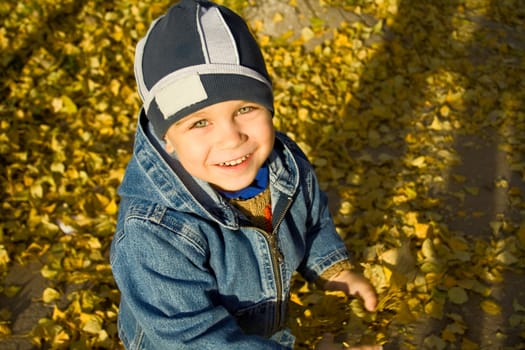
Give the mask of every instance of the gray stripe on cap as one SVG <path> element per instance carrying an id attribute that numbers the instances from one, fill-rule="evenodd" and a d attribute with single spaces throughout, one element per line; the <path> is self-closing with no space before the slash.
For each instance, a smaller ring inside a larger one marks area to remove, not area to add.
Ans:
<path id="1" fill-rule="evenodd" d="M 143 78 L 142 60 L 144 52 L 145 40 L 141 39 L 137 44 L 135 54 L 135 61 L 134 66 L 135 76 L 138 88 L 139 95 L 143 101 L 148 93 L 148 91 Z"/>
<path id="2" fill-rule="evenodd" d="M 207 51 L 209 63 L 240 64 L 240 60 L 234 38 L 221 13 L 217 7 L 207 8 L 201 8 L 201 19 L 200 24 L 202 28 L 202 37 Z"/>
<path id="3" fill-rule="evenodd" d="M 143 101 L 146 112 L 148 110 L 152 102 L 161 91 L 170 90 L 168 87 L 173 84 L 177 84 L 178 81 L 192 75 L 221 74 L 239 75 L 257 80 L 267 85 L 270 89 L 272 88 L 271 84 L 263 75 L 252 69 L 247 67 L 233 64 L 201 64 L 203 65 L 190 66 L 171 73 L 161 79 L 152 87 L 150 91 L 145 94 Z"/>
<path id="4" fill-rule="evenodd" d="M 197 4 L 197 9 L 195 13 L 195 21 L 198 33 L 200 38 L 201 50 L 206 63 L 210 63 L 209 60 L 209 55 L 207 50 L 206 43 L 205 35 L 204 33 L 201 25 L 199 19 L 201 15 L 201 11 L 202 12 L 206 10 L 201 8 L 200 4 Z"/>

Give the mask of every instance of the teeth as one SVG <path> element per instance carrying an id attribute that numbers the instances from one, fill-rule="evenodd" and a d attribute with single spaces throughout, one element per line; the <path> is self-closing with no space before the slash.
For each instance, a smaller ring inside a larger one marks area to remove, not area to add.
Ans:
<path id="1" fill-rule="evenodd" d="M 240 164 L 245 161 L 248 157 L 249 156 L 244 156 L 238 159 L 226 162 L 220 163 L 221 166 L 234 166 Z"/>

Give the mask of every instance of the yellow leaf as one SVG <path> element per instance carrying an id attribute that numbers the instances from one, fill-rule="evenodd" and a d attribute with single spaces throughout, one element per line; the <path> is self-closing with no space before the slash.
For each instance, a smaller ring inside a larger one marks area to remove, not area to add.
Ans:
<path id="1" fill-rule="evenodd" d="M 439 118 L 435 117 L 434 118 L 430 126 L 429 125 L 429 129 L 436 131 L 450 130 L 450 125 L 440 121 Z"/>
<path id="2" fill-rule="evenodd" d="M 492 230 L 494 235 L 497 236 L 500 231 L 501 227 L 502 229 L 503 223 L 500 221 L 491 221 L 489 224 Z"/>
<path id="3" fill-rule="evenodd" d="M 440 320 L 444 317 L 443 316 L 444 303 L 440 301 L 436 300 L 431 300 L 430 302 L 426 304 L 424 308 L 425 312 L 427 315 L 436 319 Z"/>
<path id="4" fill-rule="evenodd" d="M 281 13 L 277 12 L 273 17 L 272 21 L 275 23 L 278 23 L 283 21 L 284 20 L 284 16 Z"/>
<path id="5" fill-rule="evenodd" d="M 360 50 L 359 50 L 357 54 L 357 58 L 360 60 L 365 60 L 367 56 L 367 51 L 366 49 L 362 49 Z"/>
<path id="6" fill-rule="evenodd" d="M 469 248 L 469 246 L 465 239 L 461 237 L 451 237 L 446 241 L 449 247 L 454 251 L 467 251 Z"/>
<path id="7" fill-rule="evenodd" d="M 111 200 L 109 204 L 105 207 L 105 210 L 106 214 L 110 215 L 114 215 L 117 213 L 118 209 L 118 207 L 115 201 L 116 200 Z"/>
<path id="8" fill-rule="evenodd" d="M 383 266 L 383 270 L 385 281 L 388 282 L 390 281 L 393 273 L 392 270 L 385 266 Z"/>
<path id="9" fill-rule="evenodd" d="M 315 34 L 309 27 L 306 27 L 301 30 L 301 38 L 302 38 L 304 42 L 306 42 L 314 38 Z"/>
<path id="10" fill-rule="evenodd" d="M 426 167 L 426 159 L 424 156 L 420 156 L 410 161 L 410 165 L 418 168 L 422 168 Z"/>
<path id="11" fill-rule="evenodd" d="M 98 334 L 102 330 L 102 326 L 103 322 L 102 318 L 97 315 L 92 314 L 81 313 L 80 318 L 82 326 L 82 330 L 88 333 L 94 334 Z"/>
<path id="12" fill-rule="evenodd" d="M 96 116 L 96 120 L 98 123 L 99 121 L 101 125 L 109 127 L 113 127 L 114 120 L 114 116 L 111 115 L 106 113 L 101 113 Z"/>
<path id="13" fill-rule="evenodd" d="M 399 249 L 395 248 L 394 248 L 385 252 L 380 255 L 381 260 L 392 266 L 395 266 L 398 260 L 399 255 Z"/>
<path id="14" fill-rule="evenodd" d="M 354 299 L 350 302 L 350 306 L 352 311 L 357 317 L 362 318 L 366 316 L 367 315 L 367 311 L 363 308 L 363 306 L 362 302 L 358 299 Z"/>
<path id="15" fill-rule="evenodd" d="M 427 337 L 426 337 L 423 342 L 425 350 L 426 349 L 430 349 L 443 350 L 446 348 L 447 344 L 444 340 L 439 337 L 435 335 L 431 335 Z"/>
<path id="16" fill-rule="evenodd" d="M 61 329 L 57 331 L 52 340 L 53 346 L 53 348 L 63 348 L 63 344 L 67 344 L 69 342 L 70 338 L 69 334 L 63 329 Z"/>
<path id="17" fill-rule="evenodd" d="M 62 108 L 59 110 L 67 114 L 73 114 L 77 113 L 78 110 L 76 105 L 73 101 L 72 99 L 65 95 L 63 95 L 62 97 L 61 95 L 62 103 Z"/>
<path id="18" fill-rule="evenodd" d="M 445 328 L 442 333 L 441 335 L 442 339 L 450 343 L 454 343 L 456 340 L 456 335 L 447 328 Z"/>
<path id="19" fill-rule="evenodd" d="M 56 161 L 58 162 L 53 162 L 51 165 L 51 171 L 53 172 L 60 173 L 64 173 L 65 169 L 64 163 Z"/>
<path id="20" fill-rule="evenodd" d="M 375 287 L 378 292 L 384 291 L 384 290 L 388 289 L 389 285 L 389 280 L 391 273 L 391 271 L 385 267 L 377 264 L 365 264 L 364 274 L 371 282 Z"/>
<path id="21" fill-rule="evenodd" d="M 7 265 L 8 264 L 10 260 L 8 251 L 5 249 L 4 245 L 0 245 L 0 271 L 2 271 L 2 267 Z"/>
<path id="22" fill-rule="evenodd" d="M 444 117 L 448 117 L 448 116 L 450 112 L 450 110 L 448 106 L 447 105 L 443 105 L 440 109 L 440 114 Z"/>
<path id="23" fill-rule="evenodd" d="M 43 187 L 38 183 L 34 183 L 30 188 L 30 190 L 32 197 L 37 198 L 42 198 L 43 196 Z"/>
<path id="24" fill-rule="evenodd" d="M 113 29 L 112 33 L 111 31 L 111 36 L 117 41 L 121 41 L 123 37 L 123 32 L 121 27 L 117 26 L 116 25 Z"/>
<path id="25" fill-rule="evenodd" d="M 51 103 L 52 108 L 54 112 L 59 112 L 63 107 L 63 102 L 61 98 L 54 98 Z"/>
<path id="26" fill-rule="evenodd" d="M 22 287 L 20 286 L 15 285 L 12 285 L 4 287 L 3 292 L 7 297 L 13 297 L 17 295 L 22 289 Z"/>
<path id="27" fill-rule="evenodd" d="M 43 292 L 42 298 L 44 303 L 50 303 L 56 300 L 60 299 L 60 294 L 57 290 L 47 287 Z"/>
<path id="28" fill-rule="evenodd" d="M 420 239 L 425 239 L 428 237 L 428 233 L 430 228 L 430 225 L 425 223 L 416 223 L 414 226 L 414 232 L 417 238 L 418 237 Z"/>
<path id="29" fill-rule="evenodd" d="M 53 310 L 52 319 L 54 321 L 64 320 L 68 318 L 68 315 L 64 312 L 61 310 L 55 305 Z"/>
<path id="30" fill-rule="evenodd" d="M 312 317 L 312 311 L 310 309 L 306 309 L 303 314 L 305 316 L 303 317 L 310 318 Z"/>
<path id="31" fill-rule="evenodd" d="M 102 245 L 97 237 L 90 237 L 87 242 L 87 244 L 86 244 L 89 249 L 101 249 Z"/>
<path id="32" fill-rule="evenodd" d="M 293 291 L 290 295 L 290 300 L 291 302 L 302 306 L 303 304 L 302 300 L 301 299 L 298 295 L 297 293 L 293 293 Z"/>
<path id="33" fill-rule="evenodd" d="M 421 251 L 425 259 L 430 260 L 432 261 L 436 259 L 436 254 L 433 242 L 430 238 L 426 238 L 421 247 Z"/>
<path id="34" fill-rule="evenodd" d="M 381 32 L 381 31 L 383 27 L 383 22 L 384 21 L 380 20 L 376 22 L 377 23 L 373 25 L 372 30 L 373 33 L 377 33 Z M 377 5 L 377 0 L 376 3 Z"/>
<path id="35" fill-rule="evenodd" d="M 50 268 L 49 266 L 45 265 L 40 271 L 42 276 L 47 279 L 52 279 L 58 275 L 58 271 L 55 270 Z"/>
<path id="36" fill-rule="evenodd" d="M 519 259 L 517 258 L 511 253 L 506 250 L 496 256 L 495 260 L 505 265 L 509 266 L 519 261 Z"/>
<path id="37" fill-rule="evenodd" d="M 463 338 L 461 346 L 461 350 L 478 350 L 480 346 L 467 338 Z"/>
<path id="38" fill-rule="evenodd" d="M 471 290 L 485 297 L 486 297 L 490 296 L 492 292 L 491 288 L 483 284 L 477 280 L 471 279 L 463 279 L 465 280 L 461 280 L 457 281 L 457 284 L 461 287 L 468 290 Z"/>
<path id="39" fill-rule="evenodd" d="M 308 109 L 304 108 L 299 108 L 297 117 L 298 115 L 299 120 L 303 121 L 307 121 L 308 119 L 309 112 Z"/>
<path id="40" fill-rule="evenodd" d="M 495 181 L 494 180 L 494 184 L 496 185 L 496 188 L 509 188 L 509 181 L 505 179 L 499 179 Z"/>
<path id="41" fill-rule="evenodd" d="M 479 187 L 470 186 L 466 186 L 465 189 L 466 192 L 474 196 L 477 196 L 479 193 Z"/>
<path id="42" fill-rule="evenodd" d="M 343 34 L 338 34 L 340 35 L 337 35 L 334 42 L 335 46 L 342 47 L 346 47 L 350 45 L 350 43 L 347 36 Z"/>
<path id="43" fill-rule="evenodd" d="M 448 316 L 455 320 L 455 322 L 447 325 L 446 329 L 450 331 L 451 333 L 456 334 L 464 334 L 466 330 L 466 326 L 464 323 L 463 319 L 458 315 L 459 317 L 455 319 L 451 314 Z"/>
<path id="44" fill-rule="evenodd" d="M 325 295 L 330 296 L 337 297 L 335 298 L 346 299 L 347 297 L 347 296 L 343 291 L 333 290 L 327 290 L 329 291 L 325 291 Z M 322 300 L 335 300 L 333 299 L 326 298 Z"/>
<path id="45" fill-rule="evenodd" d="M 407 275 L 413 275 L 416 271 L 416 265 L 415 259 L 411 251 L 410 243 L 408 241 L 403 243 L 399 248 L 392 248 L 385 252 L 380 255 L 380 259 L 390 266 L 388 267 L 399 273 Z"/>
<path id="46" fill-rule="evenodd" d="M 7 336 L 11 334 L 12 332 L 8 324 L 4 323 L 0 323 L 0 338 L 2 338 L 2 336 Z"/>
<path id="47" fill-rule="evenodd" d="M 413 211 L 412 211 L 405 213 L 404 219 L 407 225 L 414 226 L 418 223 L 418 218 L 417 220 L 418 213 Z"/>
<path id="48" fill-rule="evenodd" d="M 501 314 L 501 307 L 495 302 L 491 300 L 483 300 L 480 305 L 483 311 L 488 314 L 493 316 L 497 316 Z"/>
<path id="49" fill-rule="evenodd" d="M 105 207 L 109 204 L 110 200 L 109 198 L 99 193 L 96 193 L 95 196 L 98 202 L 98 205 L 102 206 L 100 207 Z"/>
<path id="50" fill-rule="evenodd" d="M 398 311 L 397 309 L 396 320 L 398 321 L 402 324 L 410 324 L 417 320 L 416 319 L 414 315 L 411 311 L 409 305 L 405 302 L 401 301 L 399 307 Z"/>

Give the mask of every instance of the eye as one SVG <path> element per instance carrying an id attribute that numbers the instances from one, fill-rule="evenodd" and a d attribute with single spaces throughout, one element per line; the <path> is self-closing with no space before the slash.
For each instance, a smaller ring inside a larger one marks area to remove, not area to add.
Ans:
<path id="1" fill-rule="evenodd" d="M 204 119 L 200 120 L 199 120 L 193 124 L 192 124 L 191 128 L 201 128 L 205 127 L 209 124 L 208 120 Z"/>
<path id="2" fill-rule="evenodd" d="M 256 108 L 253 106 L 244 106 L 240 108 L 239 108 L 237 112 L 238 115 L 240 115 L 248 113 L 254 110 Z"/>

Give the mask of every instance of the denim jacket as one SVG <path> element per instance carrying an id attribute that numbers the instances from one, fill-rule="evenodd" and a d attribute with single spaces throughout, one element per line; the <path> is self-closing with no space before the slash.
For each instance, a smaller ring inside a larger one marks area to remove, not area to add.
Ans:
<path id="1" fill-rule="evenodd" d="M 142 111 L 137 129 L 133 155 L 119 190 L 121 198 L 117 228 L 112 244 L 111 253 L 112 270 L 121 294 L 118 325 L 120 338 L 127 349 L 212 349 L 216 350 L 227 349 L 292 349 L 295 338 L 284 329 L 285 314 L 293 272 L 298 271 L 309 281 L 314 281 L 327 269 L 339 262 L 348 259 L 348 253 L 342 240 L 335 230 L 324 195 L 320 190 L 312 167 L 295 143 L 278 132 L 274 149 L 268 160 L 274 232 L 270 234 L 251 225 L 245 217 L 207 184 L 190 176 L 175 159 L 162 150 L 157 139 L 149 132 L 147 120 Z"/>

